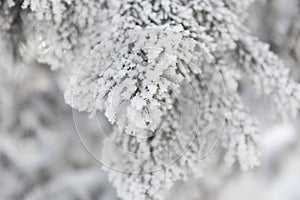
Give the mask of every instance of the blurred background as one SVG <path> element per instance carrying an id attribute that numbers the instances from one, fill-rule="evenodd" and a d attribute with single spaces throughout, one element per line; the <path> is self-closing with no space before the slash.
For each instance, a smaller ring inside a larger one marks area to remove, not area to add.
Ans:
<path id="1" fill-rule="evenodd" d="M 0 200 L 113 200 L 118 199 L 99 163 L 87 152 L 80 140 L 77 133 L 84 133 L 84 141 L 89 148 L 100 155 L 103 134 L 99 134 L 99 122 L 104 133 L 110 131 L 110 127 L 105 119 L 99 115 L 98 121 L 89 119 L 87 114 L 81 113 L 71 109 L 64 101 L 63 92 L 67 83 L 65 71 L 51 71 L 48 66 L 41 65 L 31 61 L 19 62 L 12 54 L 6 53 L 14 50 L 0 42 Z M 191 180 L 177 183 L 171 191 L 166 195 L 166 199 L 179 200 L 189 199 L 194 200 L 246 200 L 250 199 L 265 200 L 300 200 L 300 126 L 299 119 L 292 122 L 281 123 L 268 120 L 264 115 L 265 103 L 252 98 L 246 82 L 242 88 L 241 92 L 245 101 L 261 121 L 264 147 L 262 166 L 248 172 L 242 172 L 238 169 L 210 169 L 204 177 L 198 180 Z M 280 56 L 291 70 L 291 75 L 296 81 L 300 81 L 300 2 L 296 0 L 260 0 L 251 7 L 249 14 L 248 24 L 253 33 L 262 40 L 270 44 L 272 50 Z"/>

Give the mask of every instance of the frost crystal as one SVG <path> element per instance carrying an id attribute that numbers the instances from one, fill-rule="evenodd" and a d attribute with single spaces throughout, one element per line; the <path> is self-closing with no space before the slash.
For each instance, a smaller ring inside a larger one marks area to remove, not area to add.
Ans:
<path id="1" fill-rule="evenodd" d="M 226 151 L 224 159 L 229 165 L 237 161 L 244 171 L 259 165 L 260 145 L 259 129 L 257 123 L 243 103 L 238 93 L 239 80 L 243 74 L 247 74 L 251 80 L 258 97 L 268 97 L 273 103 L 276 117 L 287 119 L 297 116 L 299 105 L 299 85 L 288 79 L 288 71 L 277 56 L 270 52 L 269 47 L 252 36 L 243 24 L 246 9 L 252 1 L 211 0 L 189 1 L 166 0 L 162 1 L 136 1 L 122 1 L 116 10 L 108 10 L 110 16 L 108 24 L 99 38 L 99 42 L 74 75 L 72 83 L 66 94 L 66 101 L 75 108 L 95 113 L 97 110 L 104 111 L 105 115 L 114 127 L 114 131 L 104 143 L 103 156 L 107 164 L 115 170 L 108 170 L 111 180 L 116 187 L 119 195 L 125 199 L 160 199 L 165 186 L 170 187 L 176 180 L 185 179 L 191 174 L 202 175 L 201 167 L 206 160 L 201 159 L 213 145 L 213 141 L 219 141 Z M 220 139 L 217 131 L 224 125 Z M 125 172 L 121 175 L 118 170 Z"/>

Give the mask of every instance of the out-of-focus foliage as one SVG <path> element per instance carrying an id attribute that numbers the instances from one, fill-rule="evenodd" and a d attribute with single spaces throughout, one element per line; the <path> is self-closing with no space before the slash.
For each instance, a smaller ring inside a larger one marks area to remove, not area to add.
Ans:
<path id="1" fill-rule="evenodd" d="M 299 68 L 300 62 L 300 4 L 299 0 L 291 0 L 287 1 L 283 0 L 271 0 L 269 1 L 259 1 L 253 5 L 249 14 L 250 16 L 248 20 L 251 28 L 260 38 L 271 45 L 271 49 L 279 55 L 283 59 L 285 63 L 292 71 L 291 76 L 297 80 L 299 80 L 300 74 Z"/>
<path id="2" fill-rule="evenodd" d="M 8 61 L 7 63 L 1 63 L 0 84 L 0 90 L 1 94 L 0 105 L 0 195 L 0 200 L 20 200 L 61 199 L 65 200 L 70 199 L 106 199 L 108 200 L 117 199 L 115 193 L 107 182 L 106 176 L 97 163 L 93 161 L 89 155 L 82 149 L 82 145 L 76 136 L 72 116 L 71 110 L 64 102 L 62 93 L 63 83 L 60 74 L 51 72 L 48 67 L 35 64 L 12 62 L 13 66 L 5 66 L 14 68 L 13 72 L 3 69 L 2 64 L 10 65 Z M 97 127 L 84 116 L 78 115 L 77 117 L 82 123 L 80 127 L 90 139 L 89 147 L 99 148 L 98 144 L 102 140 L 97 133 Z M 10 54 L 6 54 L 8 59 Z"/>

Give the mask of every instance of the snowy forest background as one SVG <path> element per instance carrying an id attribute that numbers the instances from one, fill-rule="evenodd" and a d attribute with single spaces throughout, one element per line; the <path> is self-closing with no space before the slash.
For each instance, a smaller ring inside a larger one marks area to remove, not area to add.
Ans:
<path id="1" fill-rule="evenodd" d="M 64 53 L 51 49 L 53 56 L 45 55 L 38 55 L 37 50 L 43 43 L 43 38 L 38 35 L 40 31 L 32 33 L 33 26 L 51 32 L 51 27 L 29 23 L 35 16 L 24 17 L 23 22 L 27 26 L 21 36 L 18 24 L 19 19 L 10 24 L 11 17 L 16 13 L 7 12 L 9 7 L 15 3 L 20 6 L 23 1 L 5 0 L 0 0 L 0 133 L 0 200 L 110 200 L 122 198 L 126 200 L 126 195 L 122 189 L 117 195 L 116 188 L 130 188 L 128 191 L 137 190 L 136 185 L 128 183 L 118 183 L 108 180 L 109 169 L 103 170 L 101 163 L 93 157 L 103 155 L 103 142 L 107 134 L 112 133 L 112 128 L 109 122 L 101 112 L 96 113 L 96 118 L 89 118 L 90 113 L 80 112 L 71 108 L 66 102 L 64 94 L 69 82 L 69 76 L 77 66 L 68 66 L 63 68 L 59 66 L 64 58 Z M 206 157 L 211 160 L 198 177 L 193 176 L 185 180 L 177 180 L 171 189 L 163 189 L 163 199 L 181 200 L 185 199 L 196 200 L 246 200 L 250 199 L 265 200 L 300 200 L 300 145 L 299 118 L 287 121 L 273 120 L 269 118 L 268 102 L 256 99 L 250 89 L 252 84 L 244 76 L 239 86 L 239 92 L 245 103 L 260 123 L 261 140 L 263 144 L 260 166 L 244 171 L 237 165 L 227 166 L 219 163 L 218 158 L 221 154 L 211 154 Z M 275 52 L 290 70 L 290 75 L 296 82 L 300 82 L 300 0 L 257 0 L 242 15 L 246 17 L 245 23 L 252 33 L 262 41 L 270 44 L 271 51 Z M 38 11 L 34 6 L 37 1 L 24 1 Z M 107 157 L 114 157 L 113 153 L 104 150 Z M 114 176 L 120 177 L 122 172 L 115 172 Z M 62 33 L 67 32 L 68 28 L 62 27 Z M 84 44 L 91 41 L 87 40 L 80 41 Z M 89 12 L 89 17 L 97 14 Z M 60 9 L 53 12 L 60 13 Z"/>

